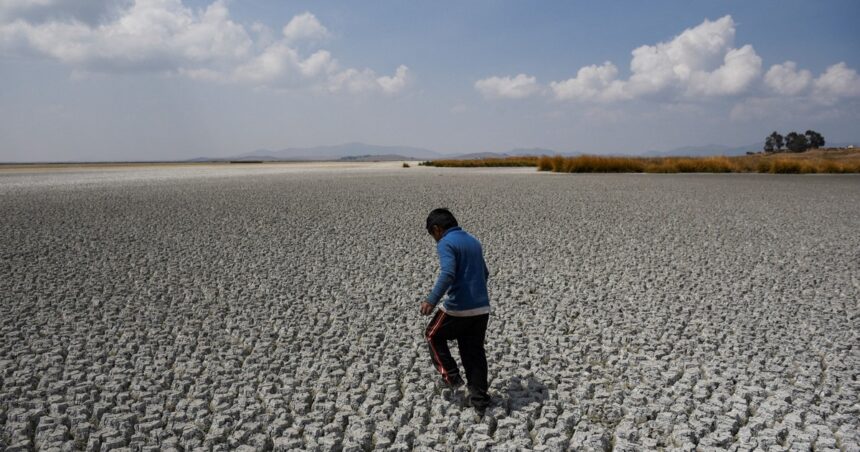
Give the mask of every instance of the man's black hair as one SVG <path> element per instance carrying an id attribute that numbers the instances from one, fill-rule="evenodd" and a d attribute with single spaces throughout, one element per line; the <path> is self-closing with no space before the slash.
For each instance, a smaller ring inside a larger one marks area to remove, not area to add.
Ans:
<path id="1" fill-rule="evenodd" d="M 438 208 L 431 211 L 426 220 L 426 227 L 429 232 L 433 226 L 438 226 L 444 230 L 458 226 L 457 220 L 449 210 L 445 208 Z"/>

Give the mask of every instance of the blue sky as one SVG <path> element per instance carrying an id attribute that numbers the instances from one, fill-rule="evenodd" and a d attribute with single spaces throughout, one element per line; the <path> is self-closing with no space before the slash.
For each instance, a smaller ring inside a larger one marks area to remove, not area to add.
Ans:
<path id="1" fill-rule="evenodd" d="M 185 159 L 200 156 L 229 156 L 256 149 L 335 144 L 352 141 L 425 147 L 444 152 L 502 151 L 517 147 L 541 147 L 599 153 L 630 152 L 707 144 L 743 145 L 760 141 L 771 131 L 818 129 L 831 142 L 860 140 L 860 32 L 853 22 L 860 16 L 860 3 L 855 1 L 587 2 L 335 2 L 128 0 L 7 0 L 0 9 L 0 161 Z"/>

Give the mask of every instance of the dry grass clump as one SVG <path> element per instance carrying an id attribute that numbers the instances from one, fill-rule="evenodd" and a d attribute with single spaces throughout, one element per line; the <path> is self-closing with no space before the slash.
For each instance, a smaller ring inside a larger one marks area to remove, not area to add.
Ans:
<path id="1" fill-rule="evenodd" d="M 758 154 L 750 156 L 736 157 L 748 167 L 750 172 L 785 174 L 832 173 L 860 173 L 860 151 L 849 149 L 818 149 L 800 153 Z"/>
<path id="2" fill-rule="evenodd" d="M 736 170 L 736 166 L 727 157 L 685 158 L 658 158 L 616 157 L 584 155 L 575 157 L 541 157 L 538 163 L 538 169 L 543 171 L 589 173 L 620 173 L 625 172 L 668 173 L 691 172 L 731 172 Z"/>
<path id="3" fill-rule="evenodd" d="M 664 158 L 658 159 L 650 164 L 651 168 L 646 165 L 646 172 L 669 172 L 692 173 L 702 172 L 713 173 L 719 173 L 738 172 L 739 168 L 736 162 L 727 157 L 721 156 L 715 157 L 693 158 Z"/>
<path id="4" fill-rule="evenodd" d="M 637 159 L 620 157 L 606 157 L 585 155 L 576 157 L 563 159 L 560 167 L 554 168 L 554 171 L 567 172 L 586 172 L 590 173 L 597 172 L 615 173 L 624 172 L 642 172 L 644 169 L 644 163 L 641 159 Z"/>
<path id="5" fill-rule="evenodd" d="M 616 157 L 585 155 L 576 157 L 544 156 L 539 159 L 537 166 L 540 171 L 587 173 L 615 173 L 620 172 L 651 173 L 745 173 L 753 172 L 783 174 L 831 173 L 860 173 L 860 152 L 825 151 L 813 152 L 799 154 L 763 154 L 729 157 L 724 156 L 708 157 Z"/>
<path id="6" fill-rule="evenodd" d="M 860 173 L 860 151 L 845 149 L 823 149 L 800 153 L 758 154 L 728 157 L 724 156 L 704 157 L 639 157 L 586 155 L 571 157 L 560 156 L 520 157 L 453 160 L 439 160 L 423 163 L 430 166 L 453 167 L 534 166 L 540 171 L 579 173 L 753 173 L 796 174 L 819 173 Z"/>
<path id="7" fill-rule="evenodd" d="M 552 159 L 548 156 L 539 156 L 537 163 L 537 167 L 539 171 L 551 171 L 553 167 Z"/>

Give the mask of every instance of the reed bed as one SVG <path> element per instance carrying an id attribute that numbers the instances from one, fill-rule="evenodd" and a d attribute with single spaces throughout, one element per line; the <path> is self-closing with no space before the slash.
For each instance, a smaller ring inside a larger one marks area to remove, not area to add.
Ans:
<path id="1" fill-rule="evenodd" d="M 576 173 L 618 173 L 622 172 L 643 173 L 762 173 L 785 174 L 830 173 L 860 173 L 860 158 L 843 160 L 820 158 L 798 158 L 791 156 L 783 156 L 761 155 L 729 157 L 722 156 L 714 157 L 670 157 L 660 158 L 610 157 L 585 155 L 574 157 L 541 157 L 537 165 L 539 170 L 546 171 Z"/>
<path id="2" fill-rule="evenodd" d="M 545 156 L 535 157 L 527 156 L 500 158 L 449 160 L 436 160 L 422 163 L 427 166 L 450 167 L 523 167 L 534 166 L 540 171 L 546 171 L 570 173 L 762 173 L 785 174 L 834 173 L 860 173 L 860 151 L 850 150 L 816 150 L 797 154 L 758 154 L 742 156 L 686 157 L 638 157 L 586 155 L 571 157 L 557 156 Z"/>

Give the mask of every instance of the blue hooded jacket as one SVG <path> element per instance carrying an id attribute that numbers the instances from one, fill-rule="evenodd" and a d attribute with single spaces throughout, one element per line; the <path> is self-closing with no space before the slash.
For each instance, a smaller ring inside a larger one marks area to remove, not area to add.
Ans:
<path id="1" fill-rule="evenodd" d="M 483 257 L 482 246 L 476 238 L 458 226 L 447 229 L 437 244 L 437 250 L 440 260 L 440 274 L 427 300 L 430 304 L 437 305 L 447 292 L 447 297 L 439 307 L 443 311 L 452 316 L 472 316 L 490 313 L 490 308 L 487 284 L 489 272 Z"/>

